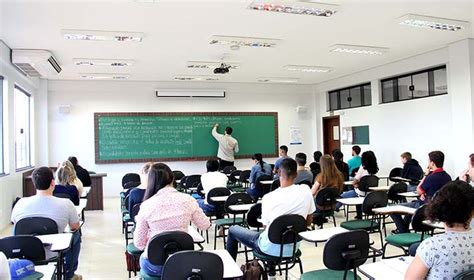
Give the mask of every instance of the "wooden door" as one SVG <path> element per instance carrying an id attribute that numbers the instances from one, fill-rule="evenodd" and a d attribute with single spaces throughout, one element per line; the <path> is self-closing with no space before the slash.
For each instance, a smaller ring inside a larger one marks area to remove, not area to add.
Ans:
<path id="1" fill-rule="evenodd" d="M 323 118 L 323 128 L 324 154 L 331 154 L 331 152 L 335 149 L 340 149 L 340 121 L 339 116 L 333 116 L 331 117 L 327 117 Z"/>

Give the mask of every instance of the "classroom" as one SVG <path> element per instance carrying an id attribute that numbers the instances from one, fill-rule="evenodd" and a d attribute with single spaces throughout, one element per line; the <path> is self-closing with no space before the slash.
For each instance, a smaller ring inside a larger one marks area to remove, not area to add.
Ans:
<path id="1" fill-rule="evenodd" d="M 474 178 L 474 0 L 359 0 L 0 0 L 0 279 L 210 279 L 474 279 Z"/>

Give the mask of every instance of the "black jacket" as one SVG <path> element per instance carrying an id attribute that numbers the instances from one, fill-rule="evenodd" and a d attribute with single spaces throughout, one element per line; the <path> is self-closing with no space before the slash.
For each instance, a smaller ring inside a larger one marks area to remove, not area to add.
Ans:
<path id="1" fill-rule="evenodd" d="M 411 180 L 410 184 L 416 185 L 419 183 L 423 176 L 423 170 L 416 159 L 409 159 L 404 165 L 402 172 L 401 177 L 406 178 Z"/>
<path id="2" fill-rule="evenodd" d="M 75 168 L 76 173 L 78 178 L 80 179 L 83 184 L 83 186 L 91 186 L 91 179 L 89 174 L 87 170 L 83 168 L 79 165 L 76 165 Z"/>

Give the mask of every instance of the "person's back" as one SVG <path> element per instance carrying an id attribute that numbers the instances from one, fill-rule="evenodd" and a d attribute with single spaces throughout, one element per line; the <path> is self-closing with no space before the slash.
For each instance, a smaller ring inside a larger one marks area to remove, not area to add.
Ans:
<path id="1" fill-rule="evenodd" d="M 91 180 L 89 172 L 85 169 L 79 165 L 77 158 L 73 156 L 72 156 L 67 159 L 73 164 L 73 165 L 76 172 L 77 176 L 80 180 L 84 186 L 91 186 Z"/>
<path id="2" fill-rule="evenodd" d="M 441 168 L 442 169 L 435 170 L 424 179 L 420 186 L 420 188 L 424 191 L 428 198 L 429 198 L 433 197 L 436 192 L 444 186 L 444 185 L 452 180 L 450 175 L 447 173 Z"/>
<path id="3" fill-rule="evenodd" d="M 57 184 L 53 192 L 53 195 L 59 197 L 60 194 L 65 194 L 69 196 L 69 198 L 74 205 L 79 205 L 80 201 L 79 193 L 76 187 L 75 186 L 67 185 L 63 185 Z"/>
<path id="4" fill-rule="evenodd" d="M 231 135 L 233 130 L 229 127 L 226 128 L 226 132 L 225 134 L 221 134 L 217 133 L 217 129 L 218 125 L 216 124 L 213 129 L 212 132 L 213 137 L 217 140 L 219 145 L 218 150 L 217 157 L 220 159 L 230 163 L 233 163 L 235 159 L 234 154 L 239 152 L 238 141 L 234 138 Z"/>
<path id="5" fill-rule="evenodd" d="M 142 203 L 144 197 L 145 191 L 145 189 L 140 188 L 136 187 L 131 190 L 129 194 L 129 203 L 127 207 L 128 207 L 127 209 L 131 212 L 134 206 L 135 205 L 141 203 Z"/>
<path id="6" fill-rule="evenodd" d="M 201 182 L 203 189 L 204 194 L 207 195 L 208 192 L 214 188 L 228 187 L 227 186 L 228 178 L 225 174 L 218 171 L 211 171 L 201 175 Z M 217 165 L 218 167 L 218 162 Z"/>
<path id="7" fill-rule="evenodd" d="M 272 171 L 272 169 L 270 165 L 268 163 L 264 162 L 263 163 L 263 171 L 262 168 L 260 165 L 254 165 L 251 170 L 251 174 L 254 176 L 250 176 L 254 178 L 255 178 L 255 182 L 260 176 L 265 175 L 271 175 Z M 254 174 L 256 175 L 253 175 Z"/>
<path id="8" fill-rule="evenodd" d="M 312 172 L 308 170 L 299 170 L 298 169 L 297 176 L 295 179 L 295 184 L 298 184 L 305 181 L 306 182 L 313 183 L 313 181 L 314 177 Z"/>
<path id="9" fill-rule="evenodd" d="M 347 162 L 348 166 L 348 172 L 351 177 L 354 171 L 354 170 L 360 167 L 362 162 L 361 163 L 361 158 L 359 155 L 361 151 L 361 148 L 358 146 L 353 146 L 352 149 L 352 155 L 353 157 Z"/>
<path id="10" fill-rule="evenodd" d="M 419 182 L 423 176 L 423 170 L 421 166 L 419 165 L 418 161 L 414 159 L 409 159 L 404 165 L 402 171 L 401 177 L 403 178 L 410 179 L 410 183 L 415 184 L 419 183 Z"/>

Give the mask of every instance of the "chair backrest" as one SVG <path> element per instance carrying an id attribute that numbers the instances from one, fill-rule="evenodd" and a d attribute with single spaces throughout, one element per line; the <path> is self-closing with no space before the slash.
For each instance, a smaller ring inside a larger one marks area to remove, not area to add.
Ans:
<path id="1" fill-rule="evenodd" d="M 470 270 L 465 271 L 457 275 L 452 279 L 454 280 L 470 280 L 474 279 L 474 269 L 470 269 Z"/>
<path id="2" fill-rule="evenodd" d="M 363 230 L 355 230 L 337 234 L 329 238 L 324 248 L 323 255 L 323 261 L 325 266 L 330 269 L 341 271 L 348 269 L 353 269 L 365 263 L 367 259 L 369 251 L 369 235 L 367 231 Z"/>
<path id="3" fill-rule="evenodd" d="M 388 197 L 386 192 L 384 191 L 376 191 L 368 193 L 363 202 L 362 206 L 362 210 L 365 214 L 369 215 L 373 215 L 372 209 L 374 208 L 385 207 L 388 205 Z"/>
<path id="4" fill-rule="evenodd" d="M 276 179 L 272 182 L 271 189 L 270 191 L 274 191 L 276 189 L 280 187 L 280 180 L 278 179 Z"/>
<path id="5" fill-rule="evenodd" d="M 257 203 L 251 207 L 247 213 L 246 218 L 247 225 L 250 227 L 257 228 L 261 228 L 264 226 L 263 225 L 259 220 L 261 216 L 262 212 L 262 207 L 261 203 Z"/>
<path id="6" fill-rule="evenodd" d="M 216 254 L 210 252 L 198 251 L 183 251 L 174 254 L 168 258 L 163 268 L 161 280 L 187 279 L 192 280 L 209 280 L 224 279 L 224 267 L 222 259 Z"/>
<path id="7" fill-rule="evenodd" d="M 232 172 L 237 170 L 238 169 L 234 166 L 225 166 L 222 171 L 225 174 L 231 174 Z"/>
<path id="8" fill-rule="evenodd" d="M 147 245 L 147 255 L 148 259 L 152 264 L 157 265 L 164 265 L 169 256 L 177 252 L 185 250 L 194 250 L 194 245 L 192 237 L 188 233 L 181 231 L 167 231 L 156 235 L 150 239 Z"/>
<path id="9" fill-rule="evenodd" d="M 55 234 L 59 233 L 58 227 L 56 222 L 50 218 L 44 217 L 27 217 L 29 218 L 24 218 L 16 222 L 14 226 L 14 235 L 38 235 Z"/>
<path id="10" fill-rule="evenodd" d="M 193 188 L 198 186 L 199 183 L 201 183 L 201 175 L 188 175 L 190 176 L 186 176 L 185 189 Z"/>
<path id="11" fill-rule="evenodd" d="M 138 204 L 135 204 L 131 210 L 130 214 L 130 218 L 134 221 L 135 221 L 135 218 L 137 214 L 138 214 L 140 209 L 141 203 L 136 203 Z"/>
<path id="12" fill-rule="evenodd" d="M 221 196 L 229 196 L 231 195 L 231 191 L 228 189 L 224 187 L 220 187 L 218 188 L 214 188 L 210 190 L 207 194 L 206 201 L 207 199 L 208 204 L 210 204 L 216 206 L 220 204 L 220 205 L 224 205 L 225 204 L 224 202 L 220 203 L 215 202 L 211 200 L 212 197 Z"/>
<path id="13" fill-rule="evenodd" d="M 44 261 L 46 257 L 45 254 L 44 246 L 40 239 L 34 236 L 24 235 L 13 236 L 7 237 L 0 239 L 0 251 L 3 252 L 8 259 L 15 258 L 23 259 L 27 259 L 34 262 Z"/>
<path id="14" fill-rule="evenodd" d="M 389 180 L 390 180 L 394 182 L 398 182 L 401 180 L 393 179 L 393 177 L 401 177 L 403 169 L 399 167 L 396 167 L 392 169 L 389 174 Z"/>
<path id="15" fill-rule="evenodd" d="M 244 183 L 248 183 L 248 180 L 250 177 L 251 170 L 243 170 L 240 175 L 239 180 L 240 182 Z"/>
<path id="16" fill-rule="evenodd" d="M 236 176 L 240 176 L 242 172 L 241 170 L 235 170 L 231 172 L 229 176 L 229 180 L 232 182 L 236 182 L 238 181 L 236 177 Z"/>
<path id="17" fill-rule="evenodd" d="M 204 197 L 205 196 L 203 187 L 201 182 L 199 183 L 198 183 L 196 192 L 202 197 Z"/>
<path id="18" fill-rule="evenodd" d="M 368 176 L 363 176 L 360 180 L 358 187 L 360 191 L 366 192 L 370 191 L 369 187 L 377 187 L 379 183 L 379 178 L 375 175 L 366 175 Z"/>
<path id="19" fill-rule="evenodd" d="M 127 193 L 128 192 L 132 189 L 140 185 L 142 183 L 139 181 L 129 181 L 131 182 L 127 182 L 124 186 L 124 189 L 127 189 Z"/>
<path id="20" fill-rule="evenodd" d="M 304 185 L 302 184 L 309 186 L 311 188 L 312 187 L 312 183 L 310 181 L 304 180 L 302 181 L 297 184 L 302 185 Z"/>
<path id="21" fill-rule="evenodd" d="M 389 187 L 388 193 L 388 199 L 397 202 L 405 201 L 405 197 L 398 195 L 398 194 L 403 192 L 407 192 L 407 187 L 406 183 L 402 182 L 398 182 Z"/>
<path id="22" fill-rule="evenodd" d="M 182 190 L 185 188 L 187 176 L 183 176 L 180 180 L 179 186 L 178 187 Z M 175 180 L 177 180 L 176 177 Z"/>
<path id="23" fill-rule="evenodd" d="M 262 194 L 264 195 L 270 192 L 272 184 L 263 184 L 262 181 L 273 181 L 273 177 L 270 175 L 261 175 L 256 179 L 255 186 L 256 189 L 262 190 Z"/>
<path id="24" fill-rule="evenodd" d="M 140 175 L 136 173 L 128 173 L 124 175 L 122 179 L 122 186 L 125 190 L 125 184 L 129 182 L 141 182 Z"/>
<path id="25" fill-rule="evenodd" d="M 181 180 L 185 175 L 182 171 L 178 170 L 176 170 L 172 171 L 172 172 L 174 176 L 175 180 Z"/>
<path id="26" fill-rule="evenodd" d="M 428 232 L 433 231 L 434 228 L 428 225 L 423 223 L 426 219 L 427 221 L 426 209 L 425 205 L 421 205 L 415 212 L 413 216 L 411 221 L 412 227 L 415 232 Z"/>
<path id="27" fill-rule="evenodd" d="M 339 195 L 339 190 L 335 187 L 327 187 L 318 191 L 315 200 L 316 205 L 321 209 L 328 209 L 334 210 L 335 208 L 336 200 Z"/>
<path id="28" fill-rule="evenodd" d="M 234 211 L 229 208 L 229 206 L 233 205 L 244 204 L 249 204 L 253 202 L 252 198 L 249 194 L 245 193 L 232 193 L 227 199 L 225 203 L 225 211 L 230 214 L 234 214 L 241 213 L 241 211 Z"/>
<path id="29" fill-rule="evenodd" d="M 294 244 L 302 239 L 297 234 L 306 230 L 306 219 L 299 215 L 293 214 L 283 215 L 277 218 L 270 224 L 268 232 L 268 236 L 270 241 L 275 244 Z"/>

